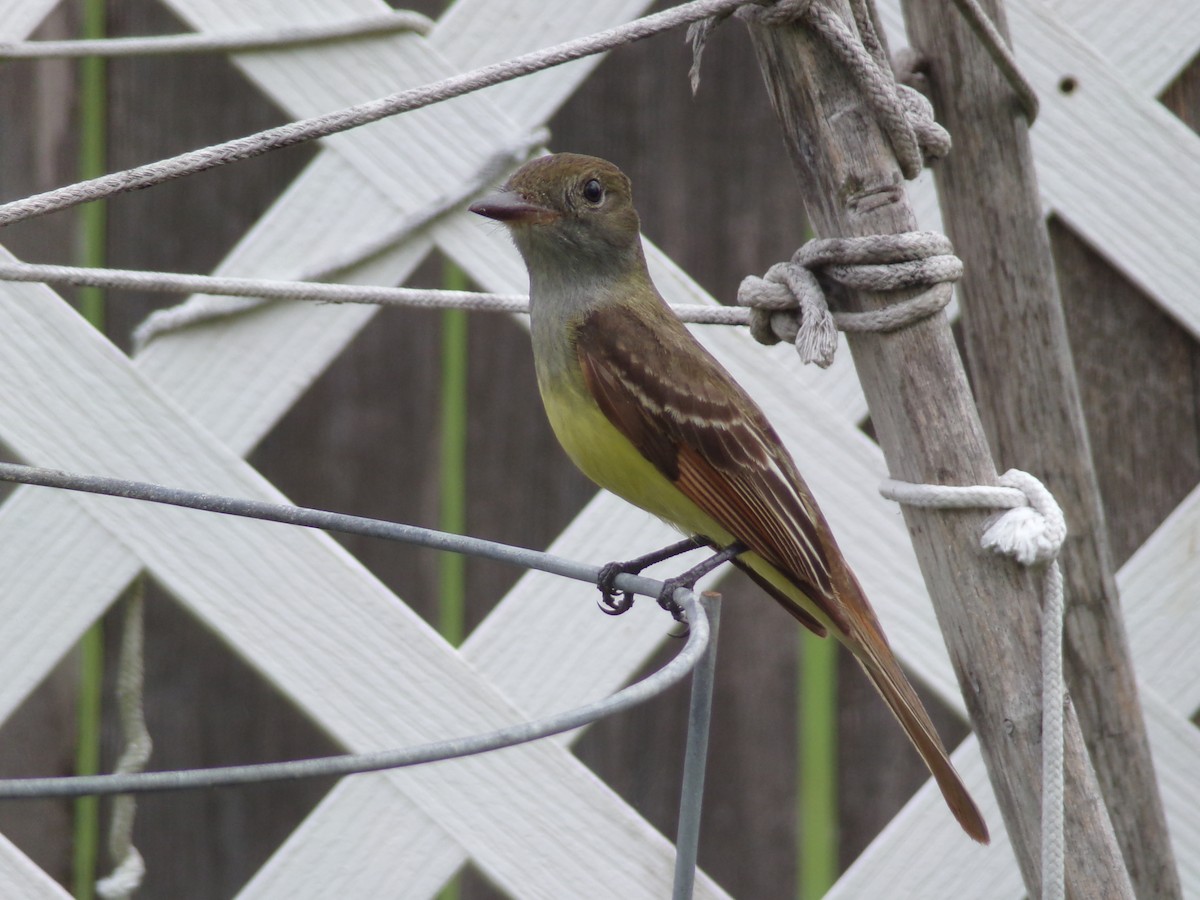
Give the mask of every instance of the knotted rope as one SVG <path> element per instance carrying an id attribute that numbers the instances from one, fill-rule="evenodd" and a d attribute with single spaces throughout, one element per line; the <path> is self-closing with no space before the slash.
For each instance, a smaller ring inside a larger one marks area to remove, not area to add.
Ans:
<path id="1" fill-rule="evenodd" d="M 811 240 L 801 247 L 788 262 L 776 264 L 761 278 L 749 275 L 738 288 L 738 304 L 750 308 L 751 335 L 766 345 L 786 341 L 794 343 L 803 361 L 826 367 L 831 363 L 837 346 L 836 331 L 897 331 L 946 307 L 952 295 L 951 283 L 961 277 L 962 265 L 946 236 L 933 232 L 910 232 L 897 234 Z M 929 289 L 912 298 L 875 311 L 830 313 L 819 275 L 846 288 L 871 291 L 897 291 L 926 285 Z"/>
<path id="2" fill-rule="evenodd" d="M 1065 697 L 1062 650 L 1064 594 L 1063 580 L 1057 557 L 1068 533 L 1064 515 L 1048 489 L 1034 476 L 1013 468 L 998 479 L 1001 486 L 952 486 L 917 484 L 886 479 L 879 488 L 882 496 L 904 504 L 932 508 L 1004 508 L 1008 509 L 985 530 L 980 542 L 984 548 L 1012 557 L 1023 566 L 1044 566 L 1041 655 L 1042 667 L 1042 762 L 1041 855 L 1043 900 L 1059 900 L 1064 896 L 1063 777 L 1063 709 Z"/>
<path id="3" fill-rule="evenodd" d="M 943 236 L 922 232 L 907 234 L 811 241 L 795 254 L 790 262 L 773 266 L 763 278 L 746 278 L 739 289 L 738 304 L 751 307 L 751 332 L 761 343 L 794 342 L 803 361 L 829 366 L 837 346 L 835 328 L 850 331 L 895 331 L 945 308 L 952 294 L 948 283 L 960 278 L 962 267 Z M 823 42 L 848 71 L 890 144 L 905 178 L 915 178 L 924 163 L 944 156 L 950 149 L 950 136 L 934 119 L 930 102 L 915 89 L 897 81 L 871 0 L 849 0 L 853 22 L 847 22 L 818 0 L 758 0 L 693 23 L 687 31 L 694 55 L 690 75 L 694 92 L 698 87 L 703 49 L 715 28 L 732 14 L 764 26 L 802 25 Z M 954 0 L 1018 96 L 1030 122 L 1037 114 L 1037 99 L 998 30 L 974 0 Z M 928 285 L 932 289 L 883 311 L 830 314 L 816 269 L 844 286 L 880 292 Z"/>

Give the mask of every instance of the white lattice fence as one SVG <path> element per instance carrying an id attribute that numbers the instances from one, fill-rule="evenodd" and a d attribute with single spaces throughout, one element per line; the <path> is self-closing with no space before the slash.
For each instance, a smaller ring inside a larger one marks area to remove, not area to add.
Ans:
<path id="1" fill-rule="evenodd" d="M 148 570 L 348 749 L 378 749 L 480 730 L 593 699 L 626 682 L 658 644 L 664 627 L 644 604 L 619 621 L 595 616 L 589 588 L 528 574 L 456 653 L 334 542 L 314 533 L 93 498 L 21 489 L 0 510 L 0 556 L 10 574 L 0 604 L 8 628 L 0 639 L 0 716 L 11 712 L 140 569 Z M 371 309 L 283 304 L 159 338 L 133 360 L 125 358 L 44 287 L 4 285 L 0 313 L 0 438 L 30 462 L 245 496 L 279 497 L 241 458 L 371 318 Z M 431 896 L 468 857 L 514 896 L 572 897 L 581 883 L 597 885 L 597 894 L 665 897 L 673 865 L 671 846 L 570 754 L 565 738 L 449 765 L 342 781 L 243 891 L 245 896 L 376 896 L 403 883 L 406 896 Z M 1177 23 L 1189 10 L 1177 0 L 1143 12 L 1146 64 L 1108 26 L 1112 17 L 1072 15 L 1074 30 L 1039 5 L 1013 4 L 1011 25 L 1020 58 L 1046 103 L 1033 135 L 1047 204 L 1195 333 L 1200 318 L 1187 286 L 1198 260 L 1170 252 L 1172 232 L 1197 233 L 1200 143 L 1152 99 L 1200 43 Z M 592 69 L 584 62 L 333 138 L 219 268 L 222 273 L 290 278 L 371 241 L 397 220 L 452 193 L 499 148 L 510 146 L 546 120 Z M 856 426 L 865 411 L 847 354 L 825 374 L 801 370 L 788 349 L 765 351 L 741 332 L 706 328 L 701 336 L 764 406 L 801 462 L 905 663 L 957 709 L 957 692 L 899 514 L 875 494 L 883 457 Z M 459 0 L 431 34 L 244 57 L 234 61 L 277 106 L 296 118 L 341 107 L 613 24 L 643 12 L 644 1 L 556 3 L 553 16 L 536 0 Z M 1120 573 L 1151 731 L 1187 892 L 1200 892 L 1195 789 L 1186 774 L 1200 761 L 1200 737 L 1186 720 L 1200 705 L 1189 638 L 1200 632 L 1185 598 L 1199 503 L 1193 496 Z M 1023 888 L 1002 834 L 987 850 L 963 841 L 927 786 L 834 890 L 841 896 L 1020 896 Z M 488 289 L 518 293 L 526 284 L 518 260 L 501 236 L 457 212 L 348 276 L 364 283 L 400 283 L 435 245 Z M 172 0 L 166 5 L 199 31 L 350 18 L 386 8 L 370 0 L 327 0 L 281 8 L 269 0 Z M 555 543 L 554 552 L 595 561 L 663 541 L 663 527 L 607 496 L 599 496 Z M 0 895 L 35 897 L 65 894 L 12 845 L 0 841 Z M 50 0 L 23 0 L 0 7 L 4 39 L 20 39 L 56 4 Z M 712 302 L 683 273 L 650 247 L 657 282 L 672 302 Z M 1000 821 L 972 740 L 955 755 L 995 831 Z M 1073 74 L 1084 90 L 1059 95 L 1062 74 Z M 791 397 L 779 394 L 781 368 L 796 376 Z M 1097 183 L 1121 184 L 1118 196 L 1096 199 Z M 723 894 L 702 878 L 700 896 Z"/>

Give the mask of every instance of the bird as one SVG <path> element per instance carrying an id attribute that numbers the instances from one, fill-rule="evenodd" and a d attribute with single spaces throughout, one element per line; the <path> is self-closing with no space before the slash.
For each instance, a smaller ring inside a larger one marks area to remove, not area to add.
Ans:
<path id="1" fill-rule="evenodd" d="M 656 290 L 647 267 L 629 178 L 612 163 L 592 156 L 560 152 L 535 158 L 517 169 L 499 189 L 471 204 L 470 211 L 505 225 L 525 263 L 530 283 L 530 329 L 538 388 L 553 432 L 572 462 L 595 483 L 712 546 L 745 548 L 733 561 L 804 626 L 822 637 L 831 634 L 850 650 L 923 759 L 957 821 L 971 838 L 985 844 L 990 839 L 983 817 L 954 768 L 928 714 L 894 656 L 878 620 L 792 458 L 762 411 L 715 357 L 700 344 Z"/>

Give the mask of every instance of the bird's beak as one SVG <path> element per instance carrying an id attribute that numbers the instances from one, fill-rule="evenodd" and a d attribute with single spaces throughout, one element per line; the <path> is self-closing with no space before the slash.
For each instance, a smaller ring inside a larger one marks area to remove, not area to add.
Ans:
<path id="1" fill-rule="evenodd" d="M 500 190 L 487 195 L 469 207 L 471 212 L 505 223 L 522 223 L 539 224 L 549 222 L 559 217 L 558 213 L 553 210 L 529 201 L 516 191 Z"/>

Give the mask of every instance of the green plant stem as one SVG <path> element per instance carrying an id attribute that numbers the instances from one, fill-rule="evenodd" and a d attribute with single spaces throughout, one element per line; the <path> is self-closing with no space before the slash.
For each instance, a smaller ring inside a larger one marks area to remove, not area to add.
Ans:
<path id="1" fill-rule="evenodd" d="M 447 310 L 442 313 L 441 429 L 439 529 L 455 533 L 464 533 L 466 526 L 466 483 L 467 361 L 468 318 L 465 310 Z M 441 554 L 439 568 L 439 629 L 446 639 L 456 645 L 463 641 L 465 625 L 465 557 L 455 554 Z M 464 273 L 451 263 L 445 263 L 443 286 L 450 290 L 466 290 L 468 286 Z"/>
<path id="2" fill-rule="evenodd" d="M 836 676 L 837 644 L 831 637 L 823 639 L 806 631 L 801 637 L 800 732 L 800 848 L 799 897 L 803 900 L 819 900 L 834 883 L 837 873 L 837 758 Z"/>
<path id="3" fill-rule="evenodd" d="M 98 773 L 100 764 L 103 664 L 103 630 L 98 622 L 86 632 L 79 645 L 80 677 L 77 717 L 76 773 L 82 775 Z M 105 61 L 100 58 L 86 58 L 79 65 L 80 122 L 79 175 L 84 180 L 99 176 L 106 171 L 106 150 L 107 94 Z M 79 798 L 74 805 L 72 869 L 73 894 L 80 900 L 91 900 L 94 894 L 100 839 L 99 798 Z M 106 208 L 102 201 L 81 206 L 79 216 L 79 262 L 85 266 L 103 266 L 106 258 Z M 106 0 L 83 0 L 82 36 L 86 39 L 103 38 L 106 32 Z M 97 288 L 81 288 L 78 295 L 81 314 L 96 327 L 103 330 L 105 323 L 104 292 Z"/>
<path id="4" fill-rule="evenodd" d="M 439 529 L 460 534 L 466 530 L 466 453 L 468 356 L 467 352 L 468 320 L 466 311 L 450 309 L 442 312 L 441 429 Z M 459 646 L 465 635 L 465 556 L 442 552 L 439 559 L 439 631 L 452 645 Z M 468 290 L 467 280 L 462 270 L 447 260 L 443 270 L 443 288 L 450 290 Z M 461 890 L 460 877 L 455 877 L 438 893 L 439 900 L 458 900 Z"/>
<path id="5" fill-rule="evenodd" d="M 79 644 L 80 684 L 77 705 L 77 736 L 75 770 L 78 775 L 98 774 L 100 762 L 101 689 L 104 650 L 102 627 L 96 623 L 85 633 Z M 74 816 L 72 866 L 73 894 L 80 900 L 89 900 L 93 897 L 100 839 L 99 818 L 100 806 L 98 797 L 81 797 L 74 802 Z"/>

